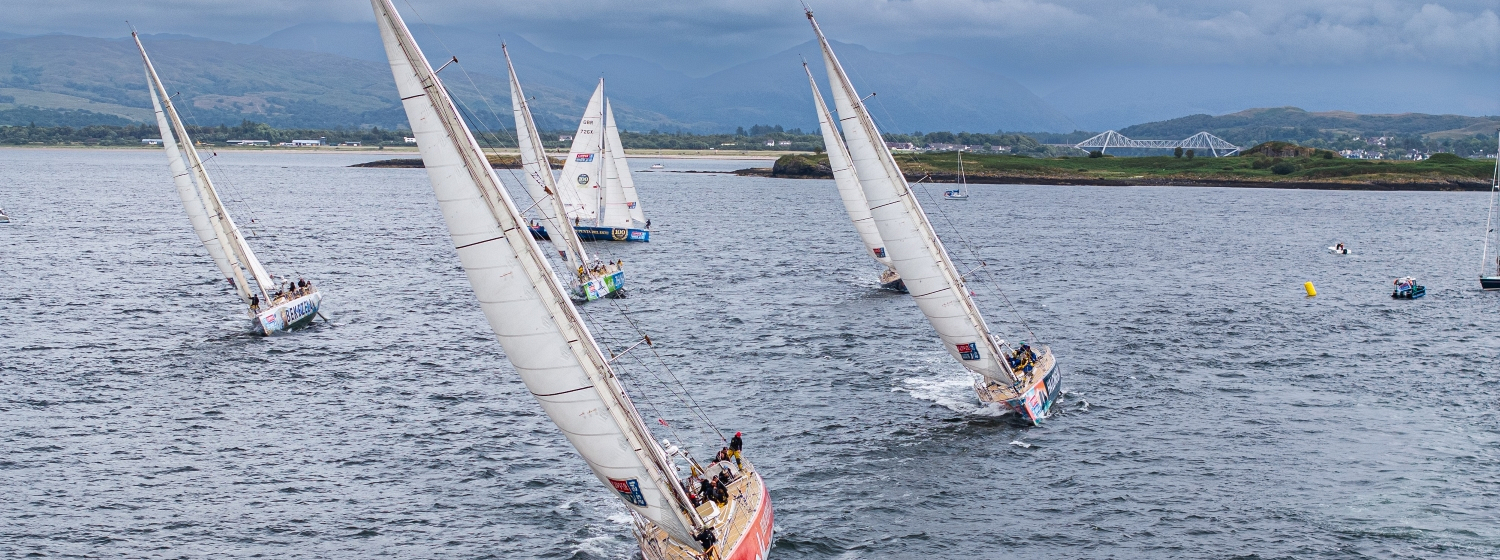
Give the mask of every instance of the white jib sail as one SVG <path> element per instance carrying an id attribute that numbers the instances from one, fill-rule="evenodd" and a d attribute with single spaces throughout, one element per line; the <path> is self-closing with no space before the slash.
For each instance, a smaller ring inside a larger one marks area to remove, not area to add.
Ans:
<path id="1" fill-rule="evenodd" d="M 946 348 L 965 368 L 1001 383 L 1010 384 L 1014 379 L 959 273 L 946 252 L 879 132 L 810 12 L 807 16 L 821 45 L 833 95 L 852 160 L 881 237 L 894 266 L 917 304 L 944 342 Z"/>
<path id="2" fill-rule="evenodd" d="M 502 45 L 508 67 L 519 151 L 522 163 L 525 184 L 553 237 L 553 242 L 560 247 L 570 270 L 577 270 L 588 262 L 588 256 L 575 230 L 562 217 L 566 212 L 560 197 L 556 195 L 558 188 L 527 101 L 506 48 Z"/>
<path id="3" fill-rule="evenodd" d="M 606 128 L 606 147 L 613 157 L 616 169 L 620 179 L 620 186 L 631 219 L 634 223 L 631 227 L 639 228 L 643 227 L 646 220 L 644 213 L 639 201 L 638 195 L 629 166 L 628 160 L 620 138 L 617 123 L 613 114 L 611 104 L 606 100 L 605 108 Z"/>
<path id="4" fill-rule="evenodd" d="M 561 196 L 569 218 L 581 225 L 597 225 L 602 199 L 601 184 L 604 166 L 604 148 L 603 81 L 602 78 L 587 106 L 573 139 L 571 150 L 564 164 L 560 178 Z"/>
<path id="5" fill-rule="evenodd" d="M 507 357 L 532 394 L 597 476 L 626 506 L 690 548 L 701 549 L 691 537 L 691 527 L 702 525 L 675 476 L 674 468 L 641 419 L 529 232 L 524 221 L 390 1 L 371 0 L 397 87 L 458 256 L 483 311 Z"/>
<path id="6" fill-rule="evenodd" d="M 804 61 L 804 69 L 808 76 L 819 117 L 821 131 L 836 186 L 848 215 L 871 257 L 883 264 L 890 266 L 892 261 L 885 253 L 884 244 L 871 214 L 869 205 L 861 186 L 857 173 L 850 162 L 850 155 L 807 64 Z"/>
<path id="7" fill-rule="evenodd" d="M 635 226 L 623 187 L 624 177 L 628 177 L 628 162 L 622 157 L 618 157 L 610 143 L 606 141 L 602 151 L 603 169 L 600 191 L 602 195 L 598 225 L 602 227 L 621 228 L 631 228 Z M 605 130 L 613 129 L 613 124 L 606 110 Z M 607 110 L 609 105 L 607 99 L 605 105 Z"/>

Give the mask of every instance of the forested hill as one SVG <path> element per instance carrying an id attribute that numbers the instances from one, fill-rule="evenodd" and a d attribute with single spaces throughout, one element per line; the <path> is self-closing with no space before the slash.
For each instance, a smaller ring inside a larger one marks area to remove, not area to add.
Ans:
<path id="1" fill-rule="evenodd" d="M 1500 117 L 1475 117 L 1456 115 L 1437 115 L 1414 113 L 1374 115 L 1338 111 L 1310 112 L 1294 107 L 1251 109 L 1221 116 L 1199 114 L 1168 120 L 1135 125 L 1119 130 L 1125 136 L 1138 139 L 1181 139 L 1201 131 L 1207 131 L 1233 143 L 1246 146 L 1272 140 L 1302 142 L 1316 138 L 1333 139 L 1338 137 L 1423 136 L 1446 137 L 1469 136 L 1480 132 L 1492 137 L 1500 122 Z"/>

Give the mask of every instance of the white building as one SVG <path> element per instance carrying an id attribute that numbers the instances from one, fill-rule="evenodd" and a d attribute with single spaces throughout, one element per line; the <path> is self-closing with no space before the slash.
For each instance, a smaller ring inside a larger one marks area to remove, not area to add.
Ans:
<path id="1" fill-rule="evenodd" d="M 416 138 L 414 137 L 403 137 L 404 144 L 405 143 L 412 144 L 416 143 Z"/>
<path id="2" fill-rule="evenodd" d="M 156 138 L 158 139 L 146 139 L 144 138 L 140 140 L 142 144 L 155 146 L 163 143 L 162 139 Z"/>
<path id="3" fill-rule="evenodd" d="M 253 146 L 269 146 L 270 142 L 267 140 L 226 140 L 226 144 L 232 145 Z"/>
<path id="4" fill-rule="evenodd" d="M 295 147 L 312 147 L 325 145 L 325 142 L 322 138 L 317 140 L 292 140 L 291 145 Z"/>

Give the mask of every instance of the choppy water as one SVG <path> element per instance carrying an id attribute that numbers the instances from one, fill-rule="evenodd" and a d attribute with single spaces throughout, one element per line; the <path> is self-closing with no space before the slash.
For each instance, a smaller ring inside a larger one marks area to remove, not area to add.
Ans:
<path id="1" fill-rule="evenodd" d="M 1065 367 L 1068 398 L 1044 428 L 1021 428 L 978 407 L 964 375 L 905 296 L 880 292 L 830 183 L 645 171 L 636 176 L 655 233 L 650 245 L 595 245 L 629 266 L 628 308 L 723 428 L 747 432 L 747 454 L 764 472 L 778 513 L 775 558 L 1475 558 L 1500 556 L 1499 296 L 1476 289 L 1484 194 L 976 185 L 970 202 L 927 202 L 951 248 L 973 247 Z M 215 159 L 220 180 L 259 214 L 257 246 L 273 270 L 304 275 L 320 285 L 332 324 L 269 339 L 253 336 L 182 216 L 159 151 L 105 151 L 0 149 L 0 203 L 18 219 L 0 234 L 0 556 L 367 558 L 630 558 L 636 554 L 623 508 L 594 480 L 509 370 L 460 272 L 423 171 L 345 168 L 372 156 L 234 152 Z M 981 289 L 981 305 L 1001 333 L 1028 339 L 1001 302 Z M 1390 278 L 1410 274 L 1429 286 L 1428 298 L 1391 301 Z M 643 407 L 670 402 L 648 378 L 631 380 Z M 745 163 L 666 160 L 667 169 L 733 169 Z M 630 334 L 595 323 L 617 349 Z M 1340 258 L 1324 249 L 1340 240 L 1356 252 Z M 1305 299 L 1300 283 L 1311 280 L 1320 295 Z M 607 319 L 607 302 L 588 311 Z"/>

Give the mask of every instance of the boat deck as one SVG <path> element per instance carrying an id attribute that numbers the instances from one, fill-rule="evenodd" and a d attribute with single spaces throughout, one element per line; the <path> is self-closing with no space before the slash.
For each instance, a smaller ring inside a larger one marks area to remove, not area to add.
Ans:
<path id="1" fill-rule="evenodd" d="M 1049 347 L 1043 346 L 1036 346 L 1032 348 L 1038 357 L 1032 364 L 1032 372 L 1015 371 L 1017 382 L 1014 387 L 1006 386 L 987 380 L 978 381 L 975 387 L 981 401 L 988 402 L 1003 403 L 1008 400 L 1021 397 L 1027 389 L 1035 385 L 1044 376 L 1053 369 L 1056 362 L 1055 358 Z"/>
<path id="2" fill-rule="evenodd" d="M 761 560 L 770 546 L 773 515 L 769 502 L 769 496 L 759 475 L 748 461 L 744 461 L 740 476 L 726 486 L 729 497 L 726 506 L 708 501 L 696 508 L 699 515 L 713 530 L 719 542 L 706 553 L 701 554 L 672 540 L 663 530 L 637 517 L 635 525 L 644 560 Z"/>

